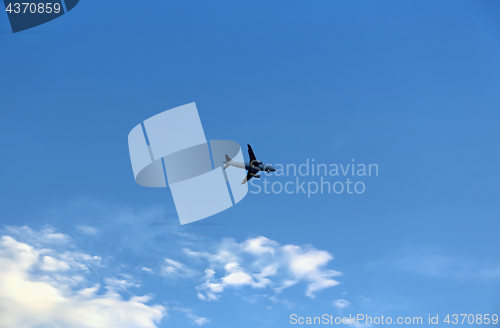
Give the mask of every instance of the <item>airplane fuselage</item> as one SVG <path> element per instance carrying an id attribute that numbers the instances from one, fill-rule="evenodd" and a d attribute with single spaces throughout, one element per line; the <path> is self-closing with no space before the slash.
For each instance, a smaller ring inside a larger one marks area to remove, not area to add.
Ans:
<path id="1" fill-rule="evenodd" d="M 256 173 L 262 171 L 274 171 L 274 169 L 271 165 L 257 164 L 252 166 L 250 163 L 246 162 L 240 162 L 232 161 L 227 163 L 231 166 L 232 166 L 243 169 L 245 169 L 253 173 Z"/>

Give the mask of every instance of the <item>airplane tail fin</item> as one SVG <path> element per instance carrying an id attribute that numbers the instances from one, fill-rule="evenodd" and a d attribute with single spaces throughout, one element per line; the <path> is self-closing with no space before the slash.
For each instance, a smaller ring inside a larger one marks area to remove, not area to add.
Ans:
<path id="1" fill-rule="evenodd" d="M 226 161 L 222 163 L 224 163 L 225 164 L 224 169 L 226 169 L 231 165 L 228 163 L 232 162 L 232 160 L 226 153 L 225 157 Z"/>

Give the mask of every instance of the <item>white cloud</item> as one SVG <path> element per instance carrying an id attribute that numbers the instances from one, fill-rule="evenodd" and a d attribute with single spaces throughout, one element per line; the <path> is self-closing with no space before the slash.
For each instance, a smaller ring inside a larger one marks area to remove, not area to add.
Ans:
<path id="1" fill-rule="evenodd" d="M 208 292 L 206 295 L 206 299 L 209 301 L 214 301 L 218 300 L 218 298 L 215 294 Z"/>
<path id="2" fill-rule="evenodd" d="M 195 324 L 199 326 L 203 326 L 204 324 L 209 323 L 209 319 L 208 319 L 204 317 L 198 317 L 194 315 L 190 314 L 188 314 L 188 318 L 190 318 L 193 322 Z"/>
<path id="3" fill-rule="evenodd" d="M 88 282 L 83 276 L 87 273 L 88 266 L 95 262 L 96 258 L 86 254 L 71 252 L 59 252 L 45 246 L 69 242 L 69 237 L 49 229 L 37 232 L 25 227 L 9 230 L 24 238 L 31 238 L 35 246 L 18 241 L 11 236 L 0 237 L 0 327 L 33 328 L 44 327 L 101 328 L 154 328 L 166 315 L 166 307 L 159 305 L 147 305 L 151 296 L 133 296 L 126 300 L 116 291 L 120 288 L 125 289 L 131 287 L 133 283 L 125 279 L 105 279 L 107 292 L 101 288 L 101 284 Z"/>
<path id="4" fill-rule="evenodd" d="M 62 271 L 70 269 L 70 267 L 68 263 L 52 258 L 54 257 L 47 256 L 43 256 L 42 262 L 40 266 L 41 269 L 45 271 Z"/>
<path id="5" fill-rule="evenodd" d="M 206 282 L 208 283 L 204 284 L 207 288 L 208 289 L 214 293 L 219 293 L 223 291 L 225 285 L 221 284 Z"/>
<path id="6" fill-rule="evenodd" d="M 229 288 L 240 288 L 247 286 L 254 288 L 264 288 L 271 287 L 277 294 L 283 290 L 301 282 L 306 284 L 306 295 L 313 299 L 318 291 L 340 284 L 332 277 L 341 276 L 340 272 L 326 269 L 327 264 L 334 258 L 329 252 L 318 250 L 310 246 L 302 247 L 295 245 L 288 245 L 282 246 L 277 242 L 260 236 L 251 238 L 239 243 L 231 239 L 224 239 L 211 247 L 206 247 L 206 240 L 202 246 L 205 250 L 200 250 L 184 248 L 183 253 L 187 255 L 189 259 L 195 259 L 208 266 L 205 272 L 205 283 L 197 286 L 198 298 L 205 300 L 215 300 L 219 298 L 217 294 Z M 171 269 L 180 268 L 182 264 L 178 263 Z"/>
<path id="7" fill-rule="evenodd" d="M 224 284 L 227 285 L 237 286 L 246 285 L 254 285 L 255 283 L 252 277 L 244 272 L 243 271 L 239 264 L 235 262 L 227 263 L 224 268 L 228 272 L 226 276 L 221 279 Z"/>
<path id="8" fill-rule="evenodd" d="M 188 319 L 190 319 L 191 323 L 198 326 L 202 326 L 210 322 L 210 320 L 204 317 L 200 317 L 194 314 L 193 311 L 193 310 L 186 308 L 174 307 L 173 310 L 176 310 L 174 311 L 185 313 Z"/>
<path id="9" fill-rule="evenodd" d="M 321 251 L 311 248 L 305 250 L 298 246 L 288 245 L 283 247 L 284 251 L 288 253 L 290 270 L 295 274 L 296 278 L 305 280 L 309 282 L 306 293 L 307 296 L 313 298 L 316 292 L 326 288 L 338 285 L 339 283 L 330 277 L 341 276 L 341 272 L 330 270 L 325 270 L 321 269 L 334 257 L 331 254 L 325 251 Z"/>
<path id="10" fill-rule="evenodd" d="M 63 245 L 67 244 L 72 240 L 69 236 L 59 233 L 55 232 L 53 228 L 47 228 L 40 231 L 36 231 L 26 226 L 19 227 L 13 226 L 9 226 L 4 229 L 8 235 L 15 236 L 22 240 L 29 240 L 31 244 L 36 246 L 47 245 Z"/>
<path id="11" fill-rule="evenodd" d="M 249 253 L 259 255 L 267 253 L 273 254 L 275 251 L 275 249 L 279 244 L 267 238 L 262 236 L 259 237 L 250 239 L 244 241 L 242 245 L 244 250 Z"/>
<path id="12" fill-rule="evenodd" d="M 341 310 L 348 307 L 350 304 L 351 303 L 346 300 L 342 299 L 338 299 L 333 301 L 333 305 L 337 308 Z"/>
<path id="13" fill-rule="evenodd" d="M 252 278 L 247 274 L 243 272 L 234 272 L 222 278 L 222 281 L 227 285 L 232 285 L 236 286 L 243 285 L 250 285 L 254 284 L 254 282 Z"/>
<path id="14" fill-rule="evenodd" d="M 224 289 L 225 285 L 226 284 L 217 283 L 213 283 L 209 281 L 211 280 L 207 280 L 205 283 L 198 286 L 195 288 L 199 291 L 197 295 L 200 299 L 208 301 L 213 301 L 218 300 L 218 295 L 217 297 L 216 293 L 222 293 Z M 202 294 L 201 291 L 205 292 L 205 294 Z"/>
<path id="15" fill-rule="evenodd" d="M 337 283 L 331 269 L 333 256 L 328 252 L 302 245 L 288 245 L 293 252 L 285 250 L 287 246 L 262 236 L 235 241 L 234 239 L 212 240 L 207 237 L 185 233 L 182 227 L 150 225 L 170 219 L 172 213 L 162 208 L 142 211 L 127 207 L 113 207 L 85 202 L 81 202 L 69 208 L 57 208 L 54 214 L 60 216 L 59 221 L 66 220 L 68 216 L 72 218 L 71 228 L 76 225 L 75 240 L 50 228 L 37 232 L 25 227 L 10 234 L 18 241 L 35 248 L 40 254 L 38 260 L 26 271 L 30 280 L 54 286 L 63 299 L 100 299 L 119 300 L 115 310 L 120 311 L 122 302 L 139 302 L 148 308 L 161 301 L 148 301 L 148 296 L 142 298 L 130 297 L 130 292 L 123 289 L 133 290 L 137 284 L 134 280 L 120 275 L 124 271 L 130 270 L 152 282 L 160 276 L 174 283 L 160 284 L 155 290 L 163 302 L 172 297 L 168 303 L 171 310 L 177 293 L 184 293 L 191 283 L 191 297 L 194 302 L 227 300 L 230 292 L 243 298 L 253 294 L 256 302 L 265 302 L 276 308 L 283 306 L 291 307 L 294 303 L 285 300 L 286 296 L 277 294 L 287 288 L 297 289 L 301 295 L 312 297 Z M 83 240 L 87 250 L 95 250 L 102 258 L 88 255 L 78 251 L 72 244 Z M 54 261 L 50 267 L 46 262 L 45 270 L 50 268 L 54 271 L 42 270 L 43 256 L 50 256 Z M 206 321 L 201 316 L 199 320 L 192 320 L 193 325 L 205 325 Z M 153 316 L 146 316 L 145 320 L 157 324 Z M 165 288 L 172 290 L 172 294 L 160 292 Z M 306 269 L 300 267 L 312 263 L 312 268 Z M 223 306 L 222 301 L 211 306 Z M 163 305 L 164 316 L 168 309 Z M 271 303 L 273 295 L 277 303 Z M 181 281 L 176 278 L 189 278 Z"/>
<path id="16" fill-rule="evenodd" d="M 124 279 L 120 279 L 113 277 L 111 278 L 105 278 L 104 280 L 106 284 L 106 289 L 111 292 L 114 293 L 121 291 L 126 291 L 130 288 L 135 287 L 140 287 L 140 284 L 134 280 L 130 277 L 124 277 Z"/>

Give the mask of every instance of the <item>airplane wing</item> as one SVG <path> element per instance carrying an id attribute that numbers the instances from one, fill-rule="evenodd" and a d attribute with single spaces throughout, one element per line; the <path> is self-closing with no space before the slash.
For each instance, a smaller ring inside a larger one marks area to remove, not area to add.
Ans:
<path id="1" fill-rule="evenodd" d="M 250 161 L 250 165 L 253 166 L 254 161 L 256 161 L 257 160 L 255 155 L 250 145 L 248 144 L 247 143 L 249 156 Z"/>
<path id="2" fill-rule="evenodd" d="M 247 175 L 241 184 L 243 185 L 244 184 L 249 181 L 253 176 L 254 178 L 254 174 L 251 174 L 248 170 Z"/>

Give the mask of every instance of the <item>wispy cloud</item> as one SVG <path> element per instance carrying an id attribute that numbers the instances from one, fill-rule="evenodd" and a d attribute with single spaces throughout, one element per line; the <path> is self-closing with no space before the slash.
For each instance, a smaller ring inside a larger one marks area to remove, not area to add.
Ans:
<path id="1" fill-rule="evenodd" d="M 448 255 L 439 248 L 425 245 L 416 245 L 412 246 L 407 246 L 401 249 L 387 258 L 377 261 L 372 261 L 367 265 L 371 268 L 387 268 L 393 270 L 399 270 L 424 276 L 440 278 L 449 278 L 457 280 L 468 280 L 483 281 L 500 278 L 500 263 L 486 263 L 472 260 L 468 260 L 457 256 Z"/>
<path id="2" fill-rule="evenodd" d="M 90 235 L 97 235 L 99 232 L 100 231 L 96 228 L 91 226 L 83 225 L 77 225 L 76 227 L 79 232 Z"/>
<path id="3" fill-rule="evenodd" d="M 33 230 L 26 226 L 19 227 L 17 226 L 8 226 L 4 228 L 4 233 L 12 236 L 16 236 L 19 240 L 28 240 L 33 245 L 39 246 L 44 245 L 49 245 L 53 246 L 66 245 L 70 243 L 71 239 L 70 237 L 64 234 L 57 232 L 51 227 L 46 228 L 40 231 Z"/>
<path id="4" fill-rule="evenodd" d="M 342 299 L 336 299 L 338 300 L 334 300 L 332 304 L 338 309 L 341 310 L 347 308 L 350 304 L 351 303 L 346 300 Z"/>
<path id="5" fill-rule="evenodd" d="M 322 290 L 340 284 L 332 277 L 341 276 L 340 272 L 325 268 L 333 258 L 330 252 L 318 250 L 311 246 L 281 245 L 277 242 L 262 236 L 258 236 L 239 243 L 232 239 L 224 239 L 218 242 L 212 242 L 207 248 L 207 242 L 190 248 L 182 249 L 187 261 L 197 260 L 195 265 L 206 267 L 203 279 L 204 283 L 197 286 L 198 298 L 209 301 L 218 299 L 225 289 L 240 289 L 246 287 L 257 289 L 271 288 L 275 293 L 279 293 L 283 290 L 299 283 L 306 283 L 306 295 L 311 298 L 315 297 L 316 293 Z M 178 262 L 171 262 L 169 266 L 169 272 L 178 273 L 186 270 L 185 265 Z"/>
<path id="6" fill-rule="evenodd" d="M 161 267 L 161 274 L 171 277 L 188 278 L 193 276 L 197 273 L 196 272 L 185 265 L 169 258 L 164 259 L 164 263 Z"/>
<path id="7" fill-rule="evenodd" d="M 204 317 L 200 317 L 194 314 L 192 309 L 187 308 L 175 307 L 172 309 L 175 311 L 184 313 L 191 322 L 193 325 L 202 326 L 210 322 L 209 318 Z"/>

